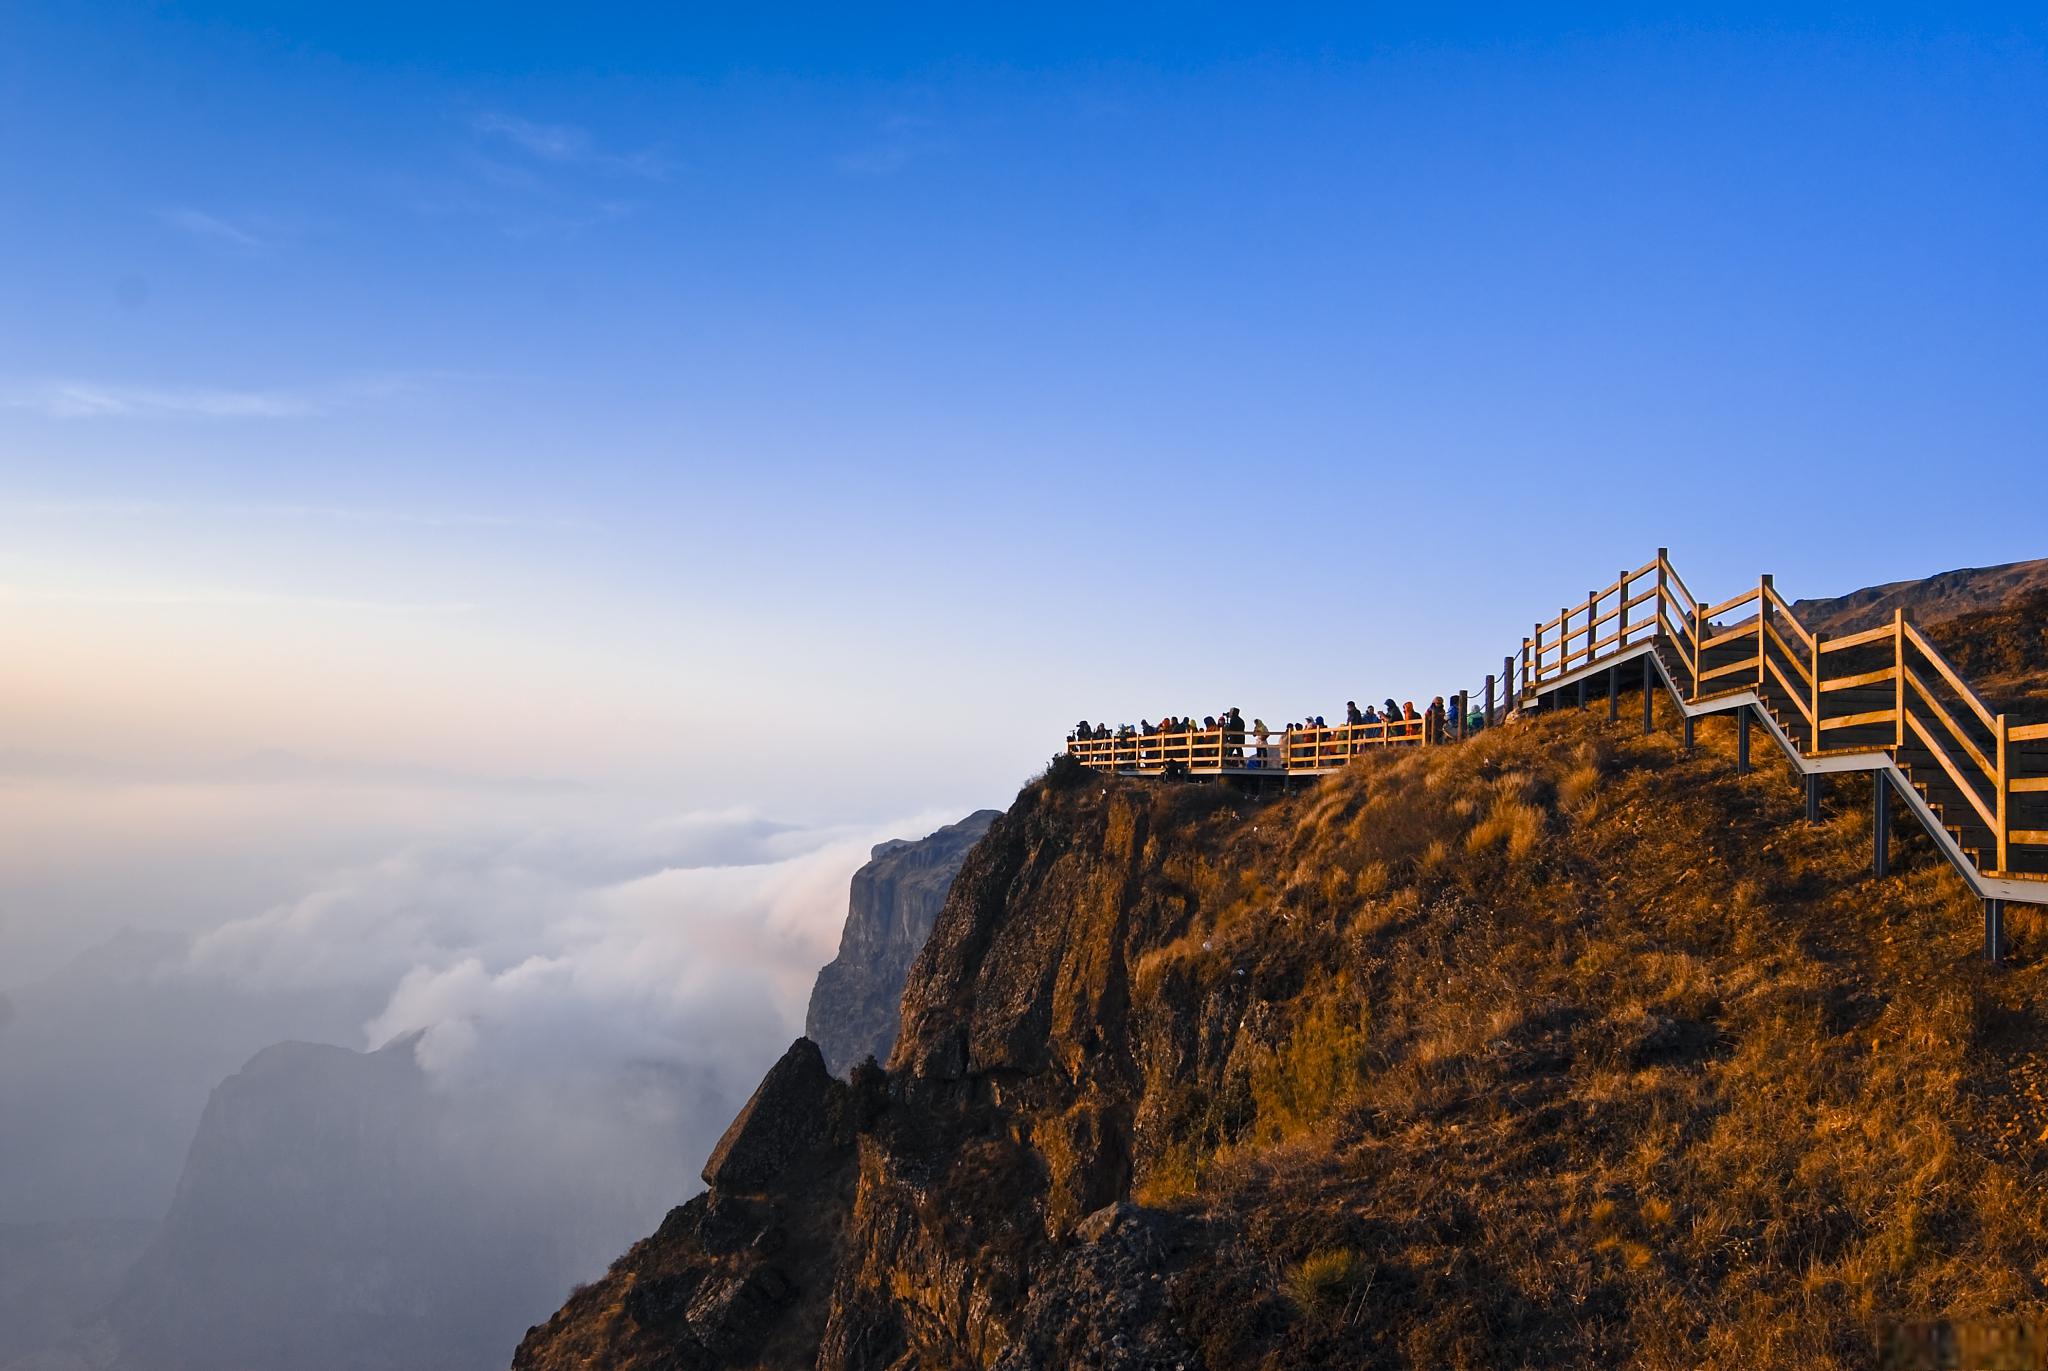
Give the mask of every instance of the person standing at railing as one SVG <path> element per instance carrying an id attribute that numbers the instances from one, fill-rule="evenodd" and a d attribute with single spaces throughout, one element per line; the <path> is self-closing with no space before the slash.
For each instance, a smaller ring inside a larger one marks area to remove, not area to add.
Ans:
<path id="1" fill-rule="evenodd" d="M 1223 726 L 1225 737 L 1225 761 L 1240 763 L 1244 760 L 1245 725 L 1239 708 L 1233 705 L 1224 717 Z"/>
<path id="2" fill-rule="evenodd" d="M 1427 744 L 1433 745 L 1442 743 L 1445 739 L 1446 707 L 1442 696 L 1436 696 L 1424 712 L 1423 741 Z"/>
<path id="3" fill-rule="evenodd" d="M 1252 727 L 1256 750 L 1255 751 L 1253 765 L 1260 768 L 1269 768 L 1272 761 L 1271 749 L 1269 743 L 1271 732 L 1262 718 L 1254 718 Z"/>
<path id="4" fill-rule="evenodd" d="M 1355 727 L 1367 721 L 1365 717 L 1355 701 L 1347 701 L 1346 710 L 1346 725 Z"/>

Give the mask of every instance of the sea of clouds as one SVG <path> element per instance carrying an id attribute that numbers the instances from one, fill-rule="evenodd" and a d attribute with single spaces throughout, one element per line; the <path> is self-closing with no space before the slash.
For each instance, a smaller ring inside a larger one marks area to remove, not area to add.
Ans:
<path id="1" fill-rule="evenodd" d="M 481 1113 L 527 1131 L 505 1150 L 525 1155 L 519 1183 L 532 1183 L 534 1157 L 644 1176 L 649 1203 L 684 1199 L 705 1153 L 767 1065 L 799 1034 L 811 979 L 835 951 L 851 874 L 884 838 L 919 836 L 959 816 L 932 813 L 866 826 L 798 826 L 738 808 L 629 821 L 568 796 L 548 814 L 532 806 L 402 840 L 348 862 L 305 870 L 292 892 L 209 922 L 188 914 L 151 926 L 146 882 L 138 881 L 122 926 L 48 974 L 6 989 L 10 1022 L 0 1034 L 0 1221 L 161 1217 L 209 1090 L 270 1042 L 298 1038 L 371 1050 L 403 1036 L 438 1089 L 474 1095 Z"/>

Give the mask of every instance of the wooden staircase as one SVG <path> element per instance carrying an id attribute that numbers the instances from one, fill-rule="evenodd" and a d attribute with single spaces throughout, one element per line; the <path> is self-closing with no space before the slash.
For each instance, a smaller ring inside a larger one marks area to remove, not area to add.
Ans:
<path id="1" fill-rule="evenodd" d="M 1885 772 L 1987 905 L 1987 929 L 1994 905 L 2006 900 L 2048 905 L 2048 723 L 2015 720 L 1993 711 L 1902 611 L 1888 624 L 1828 639 L 1801 623 L 1766 575 L 1744 593 L 1714 604 L 1694 598 L 1661 548 L 1656 558 L 1538 625 L 1504 666 L 1521 708 L 1536 707 L 1575 687 L 1583 700 L 1589 677 L 1603 677 L 1610 694 L 1648 659 L 1687 719 L 1710 713 L 1754 710 L 1803 774 L 1855 771 Z"/>

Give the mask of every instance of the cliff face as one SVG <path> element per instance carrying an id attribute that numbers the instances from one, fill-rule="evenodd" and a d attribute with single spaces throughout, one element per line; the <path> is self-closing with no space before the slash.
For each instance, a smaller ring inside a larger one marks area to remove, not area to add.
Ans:
<path id="1" fill-rule="evenodd" d="M 1259 803 L 1220 787 L 1117 781 L 1056 766 L 972 850 L 908 979 L 890 1063 L 840 1086 L 801 1041 L 777 1068 L 705 1175 L 711 1186 L 523 1342 L 515 1367 L 1101 1367 L 1869 1365 L 1886 1317 L 2012 1315 L 2048 1296 L 2048 1205 L 2033 1182 L 2047 1136 L 2038 929 L 2018 914 L 2013 970 L 1980 967 L 1976 905 L 1916 834 L 1900 832 L 1890 880 L 1868 881 L 1868 784 L 1831 793 L 1822 825 L 1804 825 L 1798 787 L 1768 761 L 1736 778 L 1727 722 L 1703 724 L 1697 753 L 1587 712 L 1506 727 L 1461 746 L 1366 761 L 1295 796 Z"/>
<path id="2" fill-rule="evenodd" d="M 819 1047 L 830 1072 L 842 1078 L 869 1056 L 886 1062 L 896 1039 L 899 1003 L 909 966 L 922 948 L 965 856 L 999 814 L 985 809 L 916 841 L 891 841 L 874 847 L 871 860 L 852 877 L 848 914 L 836 959 L 820 971 L 806 1015 L 806 1036 Z"/>

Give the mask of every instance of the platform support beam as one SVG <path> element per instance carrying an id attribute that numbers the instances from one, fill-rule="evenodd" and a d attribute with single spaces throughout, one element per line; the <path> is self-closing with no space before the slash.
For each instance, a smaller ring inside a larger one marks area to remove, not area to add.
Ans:
<path id="1" fill-rule="evenodd" d="M 2004 946 L 2003 927 L 2004 903 L 2003 899 L 1987 898 L 1984 902 L 1985 934 L 1985 956 L 1987 961 L 1995 966 L 2003 962 Z"/>
<path id="2" fill-rule="evenodd" d="M 1736 709 L 1737 735 L 1737 750 L 1736 771 L 1738 775 L 1746 775 L 1750 770 L 1750 730 L 1751 712 L 1748 707 Z"/>
<path id="3" fill-rule="evenodd" d="M 1611 665 L 1607 673 L 1608 697 L 1608 722 L 1614 722 L 1618 720 L 1618 680 L 1619 668 Z"/>
<path id="4" fill-rule="evenodd" d="M 1643 734 L 1647 736 L 1654 730 L 1654 670 L 1651 654 L 1645 654 L 1642 660 Z"/>
<path id="5" fill-rule="evenodd" d="M 1890 815 L 1889 781 L 1884 769 L 1872 771 L 1873 781 L 1873 845 L 1872 868 L 1874 877 L 1882 879 L 1889 874 Z"/>
<path id="6" fill-rule="evenodd" d="M 1804 777 L 1805 789 L 1805 818 L 1810 825 L 1820 823 L 1821 774 L 1811 773 Z"/>

